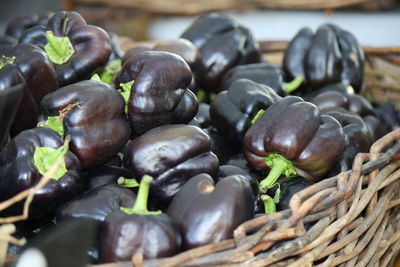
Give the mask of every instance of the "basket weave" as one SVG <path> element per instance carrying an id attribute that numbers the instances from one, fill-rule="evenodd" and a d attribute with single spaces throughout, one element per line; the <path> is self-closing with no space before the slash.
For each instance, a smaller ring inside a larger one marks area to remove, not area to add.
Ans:
<path id="1" fill-rule="evenodd" d="M 395 6 L 397 0 L 310 0 L 248 0 L 244 1 L 238 0 L 172 0 L 168 1 L 160 0 L 154 0 L 150 1 L 146 0 L 74 0 L 72 5 L 68 5 L 71 9 L 81 6 L 101 6 L 116 9 L 124 9 L 128 8 L 148 13 L 160 15 L 197 15 L 212 11 L 237 11 L 261 9 L 288 9 L 317 10 L 351 8 L 370 10 L 380 10 L 390 8 Z"/>

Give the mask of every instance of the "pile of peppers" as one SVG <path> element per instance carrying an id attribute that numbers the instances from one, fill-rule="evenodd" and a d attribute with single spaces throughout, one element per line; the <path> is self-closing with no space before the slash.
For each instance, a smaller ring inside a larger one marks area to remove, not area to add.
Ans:
<path id="1" fill-rule="evenodd" d="M 314 183 L 350 169 L 356 153 L 367 152 L 374 141 L 400 126 L 400 119 L 392 104 L 372 103 L 358 93 L 363 85 L 364 54 L 354 34 L 332 24 L 321 25 L 314 34 L 309 28 L 302 28 L 290 42 L 281 65 L 273 65 L 263 59 L 256 39 L 248 28 L 227 15 L 215 12 L 200 16 L 179 36 L 171 40 L 139 44 L 124 53 L 118 46 L 118 37 L 96 26 L 89 25 L 78 12 L 59 11 L 31 16 L 16 17 L 7 27 L 0 46 L 0 201 L 4 201 L 38 184 L 56 162 L 61 161 L 59 167 L 51 172 L 50 181 L 35 194 L 28 208 L 28 219 L 17 224 L 17 235 L 32 239 L 46 229 L 74 220 L 89 220 L 95 236 L 85 241 L 88 245 L 84 252 L 92 264 L 130 261 L 135 254 L 147 259 L 168 257 L 194 248 L 232 238 L 233 232 L 239 225 L 257 216 L 286 209 L 292 195 Z M 23 212 L 25 201 L 21 200 L 0 211 L 0 217 L 17 216 Z"/>

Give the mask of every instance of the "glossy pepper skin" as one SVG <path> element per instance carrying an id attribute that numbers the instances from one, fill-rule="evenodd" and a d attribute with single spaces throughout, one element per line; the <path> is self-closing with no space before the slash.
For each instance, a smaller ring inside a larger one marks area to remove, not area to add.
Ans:
<path id="1" fill-rule="evenodd" d="M 246 133 L 244 139 L 244 153 L 246 158 L 252 167 L 264 171 L 270 171 L 268 177 L 259 183 L 261 192 L 273 186 L 282 173 L 286 176 L 298 174 L 313 181 L 321 179 L 329 170 L 335 162 L 343 149 L 344 141 L 344 137 L 343 130 L 339 123 L 333 117 L 326 115 L 321 115 L 315 105 L 311 103 L 303 101 L 300 97 L 288 96 L 276 102 L 267 109 L 264 113 L 249 129 Z"/>
<path id="2" fill-rule="evenodd" d="M 213 178 L 217 176 L 219 164 L 218 159 L 211 151 L 210 137 L 206 133 L 196 126 L 184 125 L 164 125 L 151 130 L 130 142 L 124 150 L 123 166 L 135 174 L 135 178 L 140 179 L 143 175 L 147 174 L 154 177 L 150 190 L 156 205 L 162 209 L 166 208 L 173 197 L 187 181 L 193 176 L 200 173 L 209 173 Z"/>
<path id="3" fill-rule="evenodd" d="M 212 124 L 235 146 L 241 147 L 243 142 L 243 138 L 247 130 L 251 125 L 253 119 L 261 109 L 265 110 L 266 109 L 281 98 L 281 97 L 277 95 L 273 89 L 265 85 L 254 82 L 247 79 L 239 79 L 230 86 L 227 91 L 220 92 L 211 104 L 210 107 L 210 116 Z"/>
<path id="4" fill-rule="evenodd" d="M 85 20 L 78 12 L 58 11 L 51 16 L 46 26 L 35 26 L 23 32 L 18 43 L 31 43 L 40 47 L 46 50 L 46 45 L 50 43 L 45 32 L 51 32 L 57 37 L 68 37 L 73 49 L 74 53 L 67 58 L 63 64 L 52 59 L 56 70 L 60 86 L 64 86 L 70 84 L 89 78 L 96 69 L 106 64 L 111 53 L 111 44 L 109 36 L 104 30 L 96 26 L 88 25 Z M 54 44 L 55 48 L 59 45 Z"/>
<path id="5" fill-rule="evenodd" d="M 212 178 L 206 174 L 198 174 L 190 179 L 175 196 L 170 205 L 167 212 L 178 228 L 182 236 L 182 249 L 186 250 L 204 245 L 221 241 L 232 237 L 234 229 L 243 222 L 254 217 L 253 204 L 253 193 L 250 184 L 238 175 L 233 175 L 224 178 L 215 185 Z"/>
<path id="6" fill-rule="evenodd" d="M 239 65 L 233 68 L 227 72 L 223 79 L 222 86 L 223 90 L 229 90 L 229 87 L 236 81 L 240 79 L 248 79 L 254 82 L 262 84 L 272 88 L 279 96 L 285 96 L 287 95 L 284 84 L 282 71 L 280 67 L 273 65 L 269 63 L 264 62 L 262 63 L 257 63 L 251 64 Z"/>
<path id="7" fill-rule="evenodd" d="M 3 148 L 6 143 L 8 143 L 10 137 L 9 132 L 11 125 L 13 121 L 23 93 L 23 84 L 20 84 L 0 90 L 0 120 L 2 123 L 2 127 L 0 130 L 0 149 Z"/>
<path id="8" fill-rule="evenodd" d="M 0 46 L 0 65 L 4 64 L 0 69 L 0 91 L 18 84 L 23 84 L 23 95 L 19 105 L 10 132 L 13 137 L 22 131 L 28 129 L 35 127 L 39 116 L 39 106 L 40 102 L 44 96 L 58 89 L 58 83 L 56 73 L 51 63 L 44 52 L 39 48 L 30 44 L 17 44 L 19 45 Z"/>
<path id="9" fill-rule="evenodd" d="M 71 143 L 70 147 L 80 160 L 83 169 L 88 169 L 100 165 L 122 150 L 129 138 L 130 134 L 130 129 L 129 124 L 124 114 L 124 100 L 117 90 L 104 83 L 91 80 L 86 80 L 61 88 L 55 92 L 48 95 L 41 101 L 41 110 L 43 115 L 48 116 L 58 116 L 65 109 L 70 109 L 61 120 L 65 135 L 71 135 Z"/>
<path id="10" fill-rule="evenodd" d="M 384 121 L 380 121 L 377 114 L 372 106 L 363 96 L 356 94 L 347 94 L 346 92 L 332 91 L 327 91 L 316 95 L 313 99 L 309 100 L 316 105 L 320 110 L 325 110 L 334 109 L 337 107 L 341 107 L 349 111 L 362 117 L 366 124 L 368 128 L 370 139 L 372 142 L 378 139 L 390 131 L 389 127 Z"/>
<path id="11" fill-rule="evenodd" d="M 5 35 L 7 35 L 17 39 L 19 39 L 24 31 L 35 26 L 45 26 L 52 15 L 54 13 L 48 12 L 46 12 L 42 14 L 35 14 L 23 15 L 17 16 L 7 24 L 5 31 Z"/>
<path id="12" fill-rule="evenodd" d="M 167 214 L 156 211 L 152 212 L 147 209 L 147 202 L 149 194 L 150 184 L 152 180 L 151 176 L 146 175 L 142 178 L 134 206 L 130 208 L 124 206 L 108 215 L 102 228 L 100 247 L 100 254 L 101 262 L 105 262 L 130 261 L 136 253 L 141 253 L 144 259 L 151 259 L 172 256 L 180 252 L 181 237 L 177 229 Z"/>
<path id="13" fill-rule="evenodd" d="M 199 17 L 182 33 L 181 37 L 189 40 L 200 50 L 202 57 L 203 73 L 196 80 L 201 88 L 209 92 L 214 92 L 219 93 L 222 89 L 222 78 L 230 69 L 237 65 L 254 63 L 258 63 L 261 59 L 261 55 L 258 44 L 254 39 L 252 34 L 249 29 L 239 24 L 230 17 L 220 13 L 214 12 Z"/>
<path id="14" fill-rule="evenodd" d="M 117 88 L 122 84 L 134 81 L 130 88 L 129 98 L 127 103 L 128 111 L 128 117 L 130 121 L 133 136 L 138 136 L 155 127 L 167 124 L 185 124 L 192 120 L 196 114 L 198 109 L 198 104 L 196 96 L 189 90 L 187 89 L 192 79 L 192 74 L 190 68 L 184 60 L 179 56 L 173 53 L 158 51 L 148 51 L 136 55 L 129 58 L 124 64 L 121 70 L 116 77 L 115 84 Z"/>
<path id="15" fill-rule="evenodd" d="M 201 54 L 198 48 L 192 44 L 189 40 L 181 38 L 177 38 L 175 39 L 159 41 L 155 43 L 146 43 L 142 45 L 137 46 L 126 51 L 121 61 L 124 62 L 130 58 L 130 57 L 146 51 L 163 51 L 173 53 L 181 56 L 184 60 L 189 66 L 193 74 L 192 80 L 189 88 L 192 92 L 196 93 L 198 91 L 198 87 L 195 78 L 199 76 L 202 72 L 203 66 L 201 62 Z"/>
<path id="16" fill-rule="evenodd" d="M 353 34 L 345 30 L 334 24 L 327 24 L 328 27 L 333 30 L 336 36 L 340 51 L 341 51 L 342 64 L 341 81 L 342 83 L 351 85 L 356 91 L 356 92 L 360 92 L 362 86 L 364 74 L 364 62 L 365 58 L 363 49 Z"/>
<path id="17" fill-rule="evenodd" d="M 344 148 L 335 164 L 326 176 L 329 177 L 339 174 L 341 172 L 347 171 L 351 169 L 355 156 L 359 153 L 368 152 L 372 143 L 371 141 L 370 134 L 368 127 L 359 115 L 352 113 L 340 108 L 336 108 L 320 112 L 331 116 L 335 118 L 342 126 L 344 134 L 345 139 Z"/>
<path id="18" fill-rule="evenodd" d="M 329 27 L 321 26 L 314 35 L 306 57 L 305 65 L 307 82 L 311 87 L 316 88 L 328 83 L 332 83 L 340 81 L 340 78 L 342 70 L 341 54 L 335 34 Z"/>
<path id="19" fill-rule="evenodd" d="M 125 52 L 123 58 L 122 57 L 123 62 L 127 61 L 130 57 L 146 51 L 163 51 L 173 53 L 181 56 L 190 67 L 193 73 L 200 71 L 201 65 L 201 55 L 197 47 L 192 44 L 189 40 L 181 38 L 159 41 L 155 43 L 151 44 L 146 44 L 135 47 L 130 49 Z"/>
<path id="20" fill-rule="evenodd" d="M 65 203 L 58 208 L 56 212 L 56 218 L 58 222 L 69 218 L 86 218 L 95 220 L 101 223 L 104 222 L 107 216 L 122 206 L 130 207 L 134 204 L 136 196 L 134 192 L 129 189 L 120 186 L 116 184 L 107 184 L 100 186 L 86 192 Z"/>
<path id="21" fill-rule="evenodd" d="M 304 66 L 304 63 L 307 56 L 308 51 L 312 41 L 313 33 L 311 29 L 307 27 L 303 27 L 299 31 L 290 42 L 284 54 L 283 62 L 282 64 L 283 70 L 289 80 L 291 80 L 297 77 L 301 77 L 305 81 L 306 73 Z"/>
<path id="22" fill-rule="evenodd" d="M 34 164 L 33 156 L 36 147 L 48 147 L 56 149 L 63 145 L 63 139 L 54 131 L 47 128 L 35 128 L 22 132 L 12 139 L 8 145 L 4 147 L 0 154 L 0 190 L 1 202 L 16 195 L 20 192 L 33 186 L 38 182 L 42 175 Z M 29 210 L 29 219 L 38 219 L 54 211 L 57 206 L 73 197 L 81 192 L 83 186 L 80 177 L 80 164 L 78 159 L 72 152 L 67 152 L 65 159 L 65 163 L 67 171 L 59 180 L 51 179 L 45 187 L 37 192 L 34 197 Z M 21 201 L 2 212 L 3 215 L 17 215 L 22 214 L 23 201 Z"/>

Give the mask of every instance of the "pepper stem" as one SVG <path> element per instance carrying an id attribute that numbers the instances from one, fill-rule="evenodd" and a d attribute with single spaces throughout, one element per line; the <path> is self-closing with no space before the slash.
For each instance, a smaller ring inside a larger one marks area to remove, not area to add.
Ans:
<path id="1" fill-rule="evenodd" d="M 44 47 L 44 49 L 46 52 L 49 58 L 53 63 L 61 65 L 62 64 L 66 63 L 72 56 L 75 52 L 71 42 L 67 36 L 63 37 L 55 36 L 51 31 L 47 31 L 45 35 L 48 42 Z"/>
<path id="2" fill-rule="evenodd" d="M 299 77 L 295 77 L 292 81 L 286 83 L 284 82 L 283 84 L 284 90 L 287 94 L 291 94 L 293 92 L 298 89 L 303 82 L 303 77 L 297 76 Z"/>
<path id="3" fill-rule="evenodd" d="M 267 195 L 263 194 L 262 196 L 261 194 L 261 200 L 263 201 L 264 205 L 264 210 L 266 214 L 269 214 L 276 213 L 276 204 L 274 200 L 274 199 Z"/>
<path id="4" fill-rule="evenodd" d="M 122 186 L 125 187 L 130 188 L 139 187 L 139 183 L 136 181 L 137 180 L 133 178 L 129 179 L 131 178 L 126 178 L 121 176 L 121 177 L 118 178 L 117 183 Z"/>
<path id="5" fill-rule="evenodd" d="M 264 109 L 260 109 L 256 114 L 251 121 L 251 124 L 254 124 L 265 112 L 265 110 Z"/>
<path id="6" fill-rule="evenodd" d="M 4 67 L 9 64 L 13 64 L 15 62 L 16 58 L 15 56 L 9 57 L 2 55 L 0 58 L 0 70 Z"/>
<path id="7" fill-rule="evenodd" d="M 150 187 L 151 182 L 154 181 L 152 177 L 148 175 L 144 175 L 141 180 L 138 192 L 134 206 L 132 208 L 128 208 L 122 207 L 119 209 L 129 215 L 135 214 L 142 215 L 154 215 L 159 214 L 162 212 L 160 211 L 150 211 L 147 209 L 147 205 Z"/>
<path id="8" fill-rule="evenodd" d="M 282 174 L 286 176 L 288 176 L 296 174 L 296 171 L 294 165 L 290 162 L 292 161 L 288 160 L 279 154 L 275 153 L 272 153 L 264 159 L 267 166 L 271 169 L 267 177 L 260 182 L 259 187 L 261 193 L 265 193 L 268 189 L 273 187 L 276 183 L 276 182 Z"/>

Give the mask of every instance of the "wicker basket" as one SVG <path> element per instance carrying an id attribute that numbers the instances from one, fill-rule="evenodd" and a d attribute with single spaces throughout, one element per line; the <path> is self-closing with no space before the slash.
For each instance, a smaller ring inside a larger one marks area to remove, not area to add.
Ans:
<path id="1" fill-rule="evenodd" d="M 260 9 L 291 9 L 314 10 L 318 10 L 350 8 L 368 10 L 379 10 L 391 8 L 396 5 L 397 0 L 327 0 L 323 1 L 319 0 L 248 0 L 244 1 L 238 0 L 176 0 L 172 1 L 154 0 L 151 1 L 145 0 L 70 0 L 66 6 L 72 9 L 82 6 L 101 6 L 116 9 L 125 9 L 127 8 L 152 14 L 163 15 L 196 15 L 207 12 L 214 11 L 238 11 Z"/>

